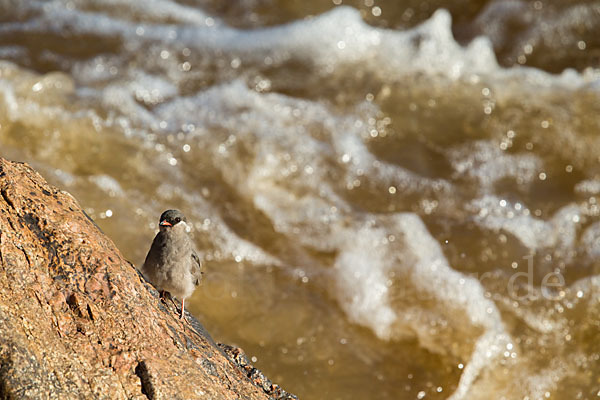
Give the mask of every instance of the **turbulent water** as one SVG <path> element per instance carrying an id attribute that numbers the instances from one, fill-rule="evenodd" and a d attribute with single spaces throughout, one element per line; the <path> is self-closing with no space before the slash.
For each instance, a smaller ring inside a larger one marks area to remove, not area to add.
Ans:
<path id="1" fill-rule="evenodd" d="M 600 397 L 600 5 L 597 1 L 431 0 L 298 1 L 294 0 L 145 0 L 0 1 L 0 156 L 29 162 L 55 184 L 71 192 L 131 261 L 139 264 L 145 256 L 162 210 L 176 206 L 187 214 L 206 269 L 205 281 L 188 306 L 219 341 L 241 345 L 268 376 L 303 399 L 591 399 Z"/>

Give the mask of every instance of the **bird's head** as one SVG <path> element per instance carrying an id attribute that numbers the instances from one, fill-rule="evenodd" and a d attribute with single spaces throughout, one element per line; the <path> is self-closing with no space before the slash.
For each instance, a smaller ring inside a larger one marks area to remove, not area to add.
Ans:
<path id="1" fill-rule="evenodd" d="M 178 210 L 167 210 L 161 214 L 159 223 L 159 227 L 161 231 L 170 230 L 174 228 L 186 227 L 186 218 L 184 214 Z"/>

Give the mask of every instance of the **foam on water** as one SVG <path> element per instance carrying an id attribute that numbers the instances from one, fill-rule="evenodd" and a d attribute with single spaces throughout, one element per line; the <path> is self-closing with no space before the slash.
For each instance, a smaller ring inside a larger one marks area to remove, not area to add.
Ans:
<path id="1" fill-rule="evenodd" d="M 536 179 L 543 166 L 542 160 L 538 157 L 532 154 L 508 154 L 500 148 L 497 144 L 487 141 L 476 141 L 448 151 L 448 156 L 452 163 L 456 177 L 462 177 L 467 176 L 477 179 L 480 190 L 487 192 L 491 191 L 495 183 L 504 178 L 511 177 L 516 179 L 519 184 L 528 184 L 532 182 Z"/>
<path id="2" fill-rule="evenodd" d="M 242 64 L 264 65 L 265 59 L 270 58 L 270 65 L 278 65 L 287 60 L 301 60 L 312 65 L 317 74 L 328 76 L 335 70 L 338 74 L 348 67 L 357 68 L 387 83 L 399 80 L 418 72 L 455 79 L 479 79 L 484 75 L 498 92 L 508 92 L 502 87 L 508 84 L 511 92 L 522 81 L 533 87 L 544 87 L 560 85 L 573 89 L 587 84 L 585 77 L 572 71 L 559 76 L 553 76 L 532 68 L 501 69 L 497 64 L 491 45 L 487 38 L 477 38 L 466 47 L 462 47 L 453 39 L 450 14 L 444 10 L 437 10 L 428 21 L 409 31 L 395 31 L 376 28 L 365 23 L 357 10 L 349 7 L 339 7 L 314 18 L 285 25 L 248 31 L 234 29 L 220 23 L 206 25 L 206 20 L 219 21 L 196 9 L 167 1 L 154 1 L 133 5 L 120 1 L 114 1 L 124 8 L 123 13 L 113 16 L 66 7 L 62 2 L 44 3 L 33 3 L 27 7 L 44 9 L 43 14 L 39 17 L 18 25 L 7 24 L 3 29 L 8 32 L 30 31 L 61 32 L 67 29 L 82 34 L 90 34 L 105 37 L 122 37 L 131 52 L 140 51 L 149 43 L 188 48 L 206 54 L 227 54 L 239 57 Z M 153 19 L 152 15 L 166 15 L 172 24 L 159 21 L 140 23 L 138 17 L 141 11 Z M 85 82 L 87 74 L 82 71 L 78 78 Z"/>
<path id="3" fill-rule="evenodd" d="M 504 230 L 512 234 L 520 240 L 522 244 L 532 250 L 537 250 L 550 247 L 566 249 L 572 248 L 575 242 L 576 227 L 581 218 L 579 207 L 573 204 L 565 207 L 558 211 L 550 221 L 546 221 L 533 217 L 529 209 L 519 203 L 518 207 L 510 201 L 493 196 L 485 196 L 471 202 L 469 206 L 473 211 L 479 224 L 484 227 L 495 230 Z"/>

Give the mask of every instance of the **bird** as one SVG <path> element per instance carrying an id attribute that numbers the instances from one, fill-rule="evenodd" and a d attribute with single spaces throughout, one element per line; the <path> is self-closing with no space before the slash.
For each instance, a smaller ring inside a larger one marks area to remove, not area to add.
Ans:
<path id="1" fill-rule="evenodd" d="M 159 231 L 156 235 L 146 256 L 141 272 L 160 292 L 162 298 L 166 291 L 181 301 L 181 308 L 180 319 L 184 318 L 185 299 L 191 295 L 200 282 L 202 274 L 202 265 L 188 232 L 187 220 L 184 214 L 178 210 L 171 209 L 163 212 L 160 217 L 159 224 Z"/>

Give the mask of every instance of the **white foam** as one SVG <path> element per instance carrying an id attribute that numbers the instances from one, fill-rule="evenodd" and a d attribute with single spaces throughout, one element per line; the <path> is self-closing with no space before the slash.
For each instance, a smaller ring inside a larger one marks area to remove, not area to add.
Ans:
<path id="1" fill-rule="evenodd" d="M 595 222 L 586 228 L 581 237 L 581 246 L 587 254 L 590 260 L 596 260 L 600 258 L 600 222 Z"/>
<path id="2" fill-rule="evenodd" d="M 482 371 L 493 364 L 510 338 L 504 329 L 500 315 L 494 303 L 486 298 L 481 284 L 476 280 L 452 269 L 445 258 L 438 243 L 433 239 L 418 216 L 408 213 L 383 216 L 371 216 L 356 228 L 343 229 L 335 235 L 345 238 L 335 263 L 340 305 L 354 322 L 370 327 L 380 338 L 389 339 L 403 336 L 405 332 L 414 332 L 423 346 L 433 351 L 452 354 L 451 338 L 439 333 L 431 333 L 427 327 L 440 316 L 455 334 L 458 330 L 472 336 L 480 327 L 484 331 L 483 335 L 475 339 L 475 347 L 453 398 L 462 398 Z M 392 272 L 412 288 L 408 292 L 437 300 L 433 309 L 422 304 L 415 306 L 412 298 L 393 298 L 394 288 L 389 277 Z M 455 312 L 464 315 L 470 326 L 465 326 L 463 320 L 456 317 Z M 454 354 L 463 357 L 469 357 L 465 354 Z M 395 238 L 391 243 L 391 235 Z"/>
<path id="3" fill-rule="evenodd" d="M 479 225 L 488 229 L 499 230 L 504 230 L 510 233 L 520 240 L 523 245 L 533 250 L 552 247 L 559 247 L 563 249 L 569 249 L 573 247 L 575 241 L 577 225 L 581 218 L 581 212 L 578 206 L 574 204 L 568 205 L 562 208 L 554 215 L 550 221 L 546 221 L 533 217 L 529 209 L 521 203 L 516 203 L 490 195 L 469 202 L 468 208 L 476 215 L 475 219 Z"/>
<path id="4" fill-rule="evenodd" d="M 578 194 L 586 196 L 594 196 L 600 194 L 600 179 L 588 179 L 580 182 L 575 185 L 575 190 Z"/>
<path id="5" fill-rule="evenodd" d="M 537 156 L 533 154 L 509 154 L 501 150 L 499 146 L 491 142 L 483 141 L 476 141 L 449 150 L 447 154 L 450 159 L 455 172 L 455 177 L 471 177 L 477 179 L 481 191 L 488 192 L 492 191 L 494 184 L 504 178 L 510 177 L 515 179 L 520 184 L 527 184 L 532 182 L 536 179 L 543 166 L 542 160 Z"/>
<path id="6" fill-rule="evenodd" d="M 89 180 L 95 184 L 102 190 L 104 191 L 112 197 L 117 196 L 123 196 L 125 193 L 122 188 L 118 181 L 109 175 L 102 174 L 100 175 L 89 176 Z"/>
<path id="7" fill-rule="evenodd" d="M 274 65 L 293 59 L 314 66 L 317 74 L 328 76 L 335 70 L 338 74 L 345 69 L 350 72 L 360 68 L 364 73 L 387 83 L 399 81 L 417 72 L 453 80 L 486 77 L 499 93 L 514 93 L 514 88 L 525 83 L 531 87 L 562 86 L 573 89 L 590 84 L 581 75 L 572 71 L 559 76 L 554 76 L 532 68 L 501 69 L 497 64 L 491 44 L 487 38 L 476 38 L 466 47 L 462 47 L 453 39 L 450 14 L 444 10 L 437 10 L 429 20 L 408 31 L 398 31 L 376 28 L 364 22 L 358 10 L 350 7 L 336 7 L 328 12 L 313 18 L 279 26 L 250 30 L 233 29 L 220 23 L 206 24 L 207 19 L 218 21 L 195 8 L 164 0 L 131 3 L 120 0 L 111 0 L 127 11 L 114 16 L 68 8 L 58 2 L 49 4 L 33 3 L 28 7 L 44 9 L 41 16 L 18 25 L 10 24 L 3 29 L 15 33 L 21 31 L 50 31 L 61 32 L 67 29 L 83 34 L 91 34 L 109 37 L 121 37 L 132 53 L 144 51 L 148 43 L 187 47 L 200 53 L 215 54 L 226 54 L 239 57 L 242 64 L 263 65 L 265 58 L 269 57 Z M 148 17 L 145 23 L 138 22 L 140 13 Z M 166 23 L 162 16 L 168 20 L 179 24 Z M 173 76 L 182 72 L 172 71 Z"/>

